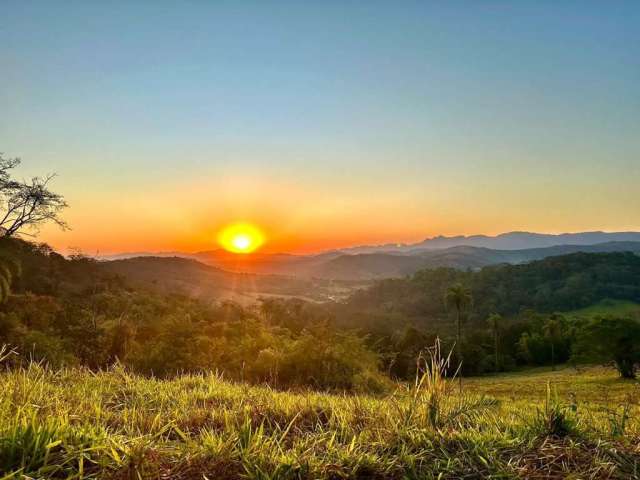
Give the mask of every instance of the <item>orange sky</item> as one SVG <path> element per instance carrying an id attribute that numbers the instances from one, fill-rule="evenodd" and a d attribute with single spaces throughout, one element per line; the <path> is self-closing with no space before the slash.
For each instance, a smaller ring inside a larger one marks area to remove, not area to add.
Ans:
<path id="1" fill-rule="evenodd" d="M 588 184 L 579 195 L 577 187 L 568 192 L 561 184 L 548 184 L 544 195 L 540 195 L 536 181 L 522 182 L 518 186 L 498 178 L 481 185 L 466 178 L 463 185 L 426 178 L 406 182 L 405 188 L 399 189 L 390 174 L 388 190 L 363 182 L 302 184 L 244 174 L 244 175 L 176 182 L 164 182 L 139 190 L 130 187 L 88 192 L 82 183 L 74 185 L 60 178 L 56 185 L 58 190 L 66 193 L 71 207 L 64 215 L 73 229 L 64 233 L 50 226 L 42 230 L 40 238 L 63 252 L 71 247 L 82 249 L 86 254 L 138 251 L 198 251 L 218 248 L 217 237 L 221 228 L 233 222 L 246 221 L 259 226 L 267 236 L 263 252 L 292 252 L 305 253 L 360 244 L 376 244 L 392 242 L 417 242 L 429 236 L 467 234 L 496 234 L 513 230 L 523 230 L 556 233 L 599 229 L 606 230 L 638 230 L 640 225 L 627 220 L 638 219 L 638 211 L 630 211 L 633 199 L 615 196 L 597 209 L 582 208 Z M 626 211 L 615 207 L 616 203 L 630 202 Z"/>
<path id="2" fill-rule="evenodd" d="M 23 158 L 18 178 L 58 172 L 53 188 L 65 196 L 72 207 L 63 215 L 74 230 L 63 233 L 46 226 L 40 238 L 62 251 L 75 246 L 88 253 L 134 251 L 191 251 L 215 249 L 218 230 L 229 223 L 244 221 L 258 224 L 267 236 L 263 251 L 309 252 L 352 245 L 418 241 L 433 235 L 492 234 L 516 230 L 556 233 L 592 230 L 640 230 L 640 127 L 638 2 L 622 3 L 613 8 L 605 2 L 510 2 L 508 7 L 478 2 L 370 2 L 289 2 L 276 7 L 265 1 L 241 7 L 234 2 L 172 2 L 159 9 L 153 2 L 77 2 L 62 9 L 56 2 L 11 2 L 2 5 L 0 99 L 0 150 L 6 156 Z"/>

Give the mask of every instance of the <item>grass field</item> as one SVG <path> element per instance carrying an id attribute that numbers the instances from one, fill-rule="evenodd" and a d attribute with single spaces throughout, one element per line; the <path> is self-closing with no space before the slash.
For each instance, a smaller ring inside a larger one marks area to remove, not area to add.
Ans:
<path id="1" fill-rule="evenodd" d="M 604 300 L 585 308 L 569 312 L 568 315 L 574 317 L 612 316 L 625 317 L 640 319 L 640 305 L 634 302 L 628 301 L 609 299 L 604 299 Z"/>
<path id="2" fill-rule="evenodd" d="M 418 388 L 405 388 L 383 398 L 303 392 L 290 393 L 226 382 L 215 376 L 187 376 L 165 381 L 134 376 L 120 369 L 96 374 L 79 370 L 49 371 L 34 364 L 28 368 L 0 373 L 0 478 L 202 479 L 399 478 L 638 478 L 640 455 L 639 383 L 619 380 L 613 370 L 593 367 L 580 372 L 567 368 L 555 372 L 541 370 L 465 380 L 465 396 L 457 396 L 457 384 L 430 377 Z"/>

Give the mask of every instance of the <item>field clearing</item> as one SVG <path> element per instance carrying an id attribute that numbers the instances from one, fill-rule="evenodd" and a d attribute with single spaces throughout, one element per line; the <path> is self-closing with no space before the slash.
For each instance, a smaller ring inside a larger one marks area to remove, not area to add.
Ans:
<path id="1" fill-rule="evenodd" d="M 213 375 L 191 375 L 164 381 L 135 376 L 121 369 L 94 374 L 84 370 L 49 371 L 35 365 L 23 370 L 6 371 L 0 375 L 0 478 L 203 479 L 398 478 L 638 478 L 640 456 L 639 383 L 619 380 L 613 370 L 595 367 L 578 372 L 567 367 L 555 372 L 544 370 L 464 380 L 467 393 L 462 400 L 455 393 L 457 384 L 440 383 L 417 390 L 402 390 L 383 398 L 307 392 L 278 392 L 268 388 L 229 383 Z M 551 401 L 547 397 L 547 380 L 551 385 Z"/>
<path id="2" fill-rule="evenodd" d="M 637 404 L 640 399 L 640 383 L 636 380 L 625 380 L 620 378 L 612 367 L 597 366 L 583 367 L 558 366 L 554 372 L 548 367 L 535 368 L 519 372 L 513 372 L 488 376 L 467 378 L 463 381 L 467 389 L 476 393 L 488 395 L 504 401 L 514 402 L 542 402 L 546 396 L 546 386 L 548 382 L 553 393 L 557 395 L 561 400 L 587 404 L 612 406 L 628 402 Z"/>
<path id="3" fill-rule="evenodd" d="M 631 317 L 631 318 L 640 319 L 640 304 L 634 302 L 621 300 L 609 299 L 605 299 L 591 306 L 569 312 L 568 315 L 572 317 L 583 317 L 606 316 Z"/>

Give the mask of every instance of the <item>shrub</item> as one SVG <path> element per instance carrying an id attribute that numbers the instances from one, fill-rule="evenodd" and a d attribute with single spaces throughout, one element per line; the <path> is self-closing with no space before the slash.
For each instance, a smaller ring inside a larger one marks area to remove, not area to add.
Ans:
<path id="1" fill-rule="evenodd" d="M 579 331 L 573 360 L 580 361 L 593 361 L 614 362 L 618 371 L 623 378 L 635 378 L 636 367 L 640 361 L 640 323 L 629 318 L 596 317 L 583 326 Z"/>

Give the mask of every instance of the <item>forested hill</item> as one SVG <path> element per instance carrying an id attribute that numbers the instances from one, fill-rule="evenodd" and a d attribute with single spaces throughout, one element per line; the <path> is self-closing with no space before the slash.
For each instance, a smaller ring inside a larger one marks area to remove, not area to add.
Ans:
<path id="1" fill-rule="evenodd" d="M 640 257 L 631 253 L 575 254 L 553 257 L 527 264 L 495 266 L 476 271 L 464 271 L 448 268 L 422 270 L 411 277 L 381 281 L 341 301 L 319 303 L 271 296 L 244 306 L 224 300 L 217 288 L 236 290 L 240 281 L 259 283 L 259 276 L 231 274 L 187 259 L 163 258 L 132 259 L 119 262 L 102 262 L 78 256 L 67 260 L 44 245 L 6 239 L 0 242 L 0 344 L 12 345 L 25 357 L 60 365 L 80 364 L 101 369 L 117 361 L 137 371 L 168 376 L 180 371 L 218 370 L 231 377 L 260 382 L 277 378 L 278 385 L 375 390 L 385 383 L 379 374 L 383 371 L 404 379 L 413 378 L 416 355 L 438 335 L 449 345 L 453 343 L 452 312 L 444 310 L 444 292 L 458 281 L 469 287 L 474 298 L 470 320 L 464 325 L 465 339 L 462 344 L 467 361 L 463 374 L 475 374 L 494 369 L 486 320 L 490 313 L 500 313 L 501 368 L 508 369 L 521 364 L 542 365 L 552 361 L 548 354 L 551 341 L 543 335 L 552 312 L 571 310 L 591 305 L 605 298 L 640 302 Z M 559 319 L 562 340 L 553 344 L 559 361 L 568 360 L 578 324 Z M 209 289 L 205 296 L 189 289 L 199 285 Z M 528 308 L 538 313 L 516 315 Z M 282 280 L 263 276 L 269 282 Z"/>
<path id="2" fill-rule="evenodd" d="M 449 268 L 426 269 L 404 279 L 388 279 L 377 282 L 371 288 L 357 292 L 340 310 L 339 318 L 343 323 L 353 324 L 375 322 L 380 324 L 407 321 L 425 326 L 448 319 L 443 299 L 447 288 L 457 282 L 461 282 L 470 288 L 474 300 L 471 312 L 471 321 L 484 322 L 488 315 L 495 312 L 505 316 L 511 316 L 528 309 L 544 312 L 568 311 L 589 306 L 603 299 L 616 299 L 640 302 L 640 257 L 630 252 L 609 253 L 577 253 L 554 257 L 519 265 L 503 265 L 486 267 L 476 272 L 462 271 Z"/>
<path id="3" fill-rule="evenodd" d="M 628 251 L 640 254 L 640 241 L 609 241 L 596 244 L 571 244 L 555 245 L 542 248 L 512 249 L 495 249 L 466 245 L 457 245 L 445 248 L 410 248 L 406 246 L 400 249 L 382 250 L 383 246 L 370 252 L 364 246 L 362 251 L 356 248 L 343 251 L 332 251 L 314 255 L 303 255 L 256 253 L 249 256 L 238 255 L 221 250 L 208 251 L 192 254 L 175 252 L 155 254 L 124 254 L 102 258 L 111 260 L 130 259 L 134 257 L 154 257 L 157 265 L 162 266 L 162 258 L 175 257 L 189 258 L 229 272 L 269 274 L 343 281 L 367 281 L 378 279 L 403 277 L 427 268 L 450 267 L 463 270 L 470 269 L 479 269 L 486 266 L 505 263 L 520 264 L 553 256 L 564 255 L 578 252 L 601 253 Z"/>
<path id="4" fill-rule="evenodd" d="M 470 246 L 457 246 L 441 249 L 418 249 L 403 253 L 372 253 L 345 255 L 330 258 L 321 263 L 314 264 L 312 272 L 314 276 L 325 278 L 346 279 L 379 279 L 405 276 L 427 268 L 449 267 L 463 270 L 480 268 L 504 263 L 519 264 L 556 256 L 580 252 L 590 253 L 629 252 L 640 253 L 640 242 L 607 242 L 594 245 L 560 245 L 549 247 L 518 250 L 496 250 L 487 248 Z"/>
<path id="5" fill-rule="evenodd" d="M 281 275 L 260 275 L 230 272 L 190 259 L 175 257 L 141 257 L 110 261 L 100 261 L 77 254 L 67 258 L 53 251 L 48 245 L 28 242 L 19 239 L 3 238 L 0 242 L 0 257 L 12 258 L 20 265 L 21 273 L 13 278 L 12 290 L 19 293 L 28 292 L 40 295 L 53 295 L 84 292 L 99 283 L 139 288 L 160 293 L 182 294 L 211 301 L 231 300 L 245 304 L 254 304 L 259 296 L 279 295 L 292 296 L 316 300 L 326 300 L 336 288 L 328 281 L 294 278 Z"/>

